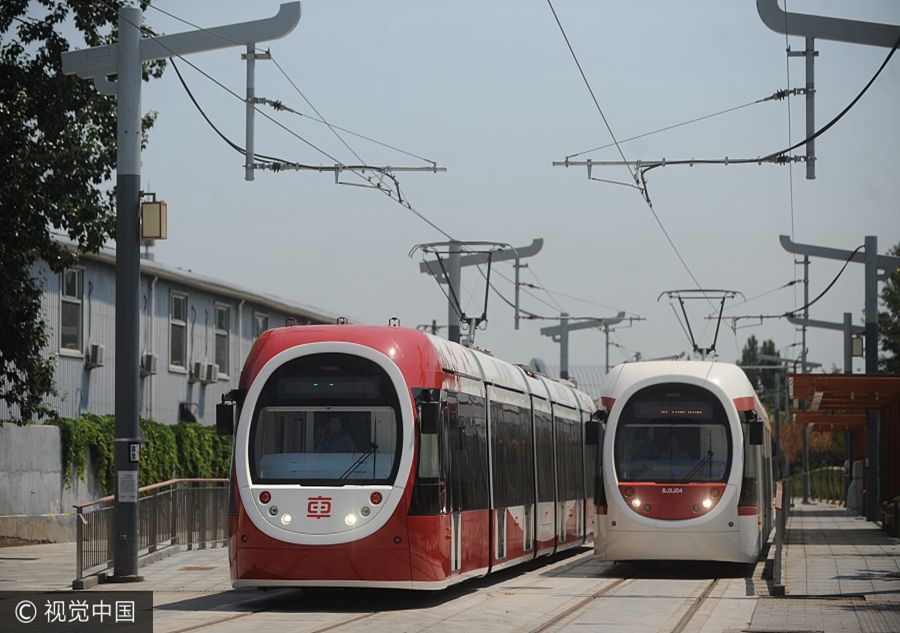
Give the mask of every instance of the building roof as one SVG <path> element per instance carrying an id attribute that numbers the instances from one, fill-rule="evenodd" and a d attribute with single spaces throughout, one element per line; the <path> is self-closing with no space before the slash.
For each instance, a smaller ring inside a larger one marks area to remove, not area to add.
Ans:
<path id="1" fill-rule="evenodd" d="M 807 409 L 812 412 L 874 410 L 885 409 L 900 401 L 900 376 L 880 374 L 791 374 L 789 378 L 792 398 L 805 401 Z"/>
<path id="2" fill-rule="evenodd" d="M 317 323 L 334 323 L 338 315 L 312 306 L 295 302 L 273 295 L 247 289 L 230 282 L 199 274 L 142 257 L 141 262 L 141 275 L 156 277 L 221 296 L 250 302 L 258 306 L 281 312 Z M 114 266 L 116 259 L 116 250 L 105 246 L 97 253 L 78 253 L 80 259 L 96 261 Z M 53 236 L 61 243 L 74 252 L 78 249 L 75 243 L 61 236 Z"/>

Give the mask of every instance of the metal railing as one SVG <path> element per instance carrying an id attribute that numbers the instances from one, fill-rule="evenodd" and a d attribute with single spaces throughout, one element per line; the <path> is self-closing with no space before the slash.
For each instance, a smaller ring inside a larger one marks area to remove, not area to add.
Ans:
<path id="1" fill-rule="evenodd" d="M 227 539 L 227 515 L 229 483 L 227 479 L 173 479 L 140 488 L 138 492 L 139 557 L 144 557 L 166 548 L 200 549 L 225 543 Z M 115 496 L 111 495 L 91 502 L 76 504 L 76 582 L 85 576 L 101 573 L 113 566 L 115 528 L 114 523 Z"/>
<path id="2" fill-rule="evenodd" d="M 793 483 L 790 477 L 777 482 L 775 505 L 775 553 L 772 572 L 772 581 L 775 595 L 783 595 L 784 589 L 784 546 L 788 540 L 787 523 L 792 503 L 792 493 Z"/>

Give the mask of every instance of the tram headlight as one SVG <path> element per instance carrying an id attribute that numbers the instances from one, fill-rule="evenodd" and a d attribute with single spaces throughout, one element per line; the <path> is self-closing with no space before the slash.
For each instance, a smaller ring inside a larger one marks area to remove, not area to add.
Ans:
<path id="1" fill-rule="evenodd" d="M 345 515 L 344 521 L 346 525 L 352 527 L 357 523 L 358 519 L 356 515 L 352 513 Z"/>
<path id="2" fill-rule="evenodd" d="M 639 498 L 634 498 L 631 502 L 631 503 L 634 508 L 638 508 L 641 506 L 641 502 Z"/>
<path id="3" fill-rule="evenodd" d="M 713 504 L 711 499 L 707 498 L 706 498 L 701 501 L 702 505 L 705 509 L 709 509 L 711 508 Z"/>
<path id="4" fill-rule="evenodd" d="M 286 526 L 290 524 L 292 520 L 292 515 L 289 513 L 283 513 L 280 518 L 280 520 L 281 524 Z"/>

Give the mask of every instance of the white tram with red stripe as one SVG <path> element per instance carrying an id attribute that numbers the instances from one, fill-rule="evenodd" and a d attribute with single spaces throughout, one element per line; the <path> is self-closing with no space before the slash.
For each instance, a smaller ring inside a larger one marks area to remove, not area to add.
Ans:
<path id="1" fill-rule="evenodd" d="M 613 369 L 604 383 L 602 401 L 609 414 L 603 440 L 601 472 L 603 495 L 598 494 L 596 554 L 604 560 L 703 560 L 746 563 L 756 561 L 773 525 L 772 445 L 768 417 L 748 379 L 740 368 L 732 364 L 703 361 L 664 361 L 623 364 Z"/>
<path id="2" fill-rule="evenodd" d="M 396 327 L 336 325 L 280 328 L 263 333 L 249 353 L 238 388 L 221 407 L 220 430 L 227 433 L 237 404 L 229 547 L 231 576 L 235 587 L 313 586 L 433 589 L 586 543 L 594 534 L 593 491 L 597 446 L 586 446 L 585 433 L 596 407 L 587 394 L 475 350 L 414 330 Z"/>

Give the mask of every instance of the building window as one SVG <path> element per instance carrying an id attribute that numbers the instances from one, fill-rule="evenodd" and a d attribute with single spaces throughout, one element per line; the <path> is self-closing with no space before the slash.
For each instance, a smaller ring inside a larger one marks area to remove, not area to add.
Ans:
<path id="1" fill-rule="evenodd" d="M 269 318 L 267 314 L 258 313 L 254 313 L 254 320 L 253 339 L 257 338 L 261 334 L 269 328 Z"/>
<path id="2" fill-rule="evenodd" d="M 215 334 L 215 362 L 218 366 L 220 374 L 229 374 L 228 364 L 229 360 L 229 336 L 230 314 L 230 307 L 226 305 L 216 304 L 216 311 Z"/>
<path id="3" fill-rule="evenodd" d="M 83 352 L 83 280 L 84 270 L 80 268 L 69 268 L 62 273 L 60 327 L 60 349 L 79 353 Z"/>
<path id="4" fill-rule="evenodd" d="M 173 292 L 170 295 L 170 351 L 169 364 L 186 370 L 187 348 L 186 324 L 187 312 L 187 295 L 179 293 Z"/>

